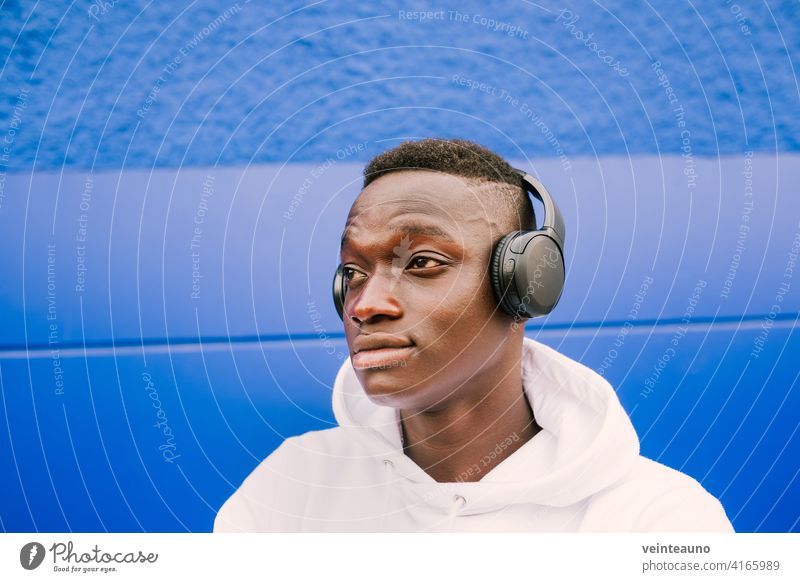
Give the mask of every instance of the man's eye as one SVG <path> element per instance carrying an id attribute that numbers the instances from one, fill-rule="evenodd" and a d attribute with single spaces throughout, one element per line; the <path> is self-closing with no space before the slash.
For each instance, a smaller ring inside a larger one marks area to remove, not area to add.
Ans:
<path id="1" fill-rule="evenodd" d="M 442 262 L 436 259 L 429 257 L 423 256 L 413 257 L 409 264 L 409 268 L 416 269 L 421 269 L 430 268 L 438 266 L 442 264 Z"/>
<path id="2" fill-rule="evenodd" d="M 346 282 L 349 283 L 356 282 L 365 277 L 365 274 L 353 268 L 349 267 L 343 267 L 343 276 Z"/>

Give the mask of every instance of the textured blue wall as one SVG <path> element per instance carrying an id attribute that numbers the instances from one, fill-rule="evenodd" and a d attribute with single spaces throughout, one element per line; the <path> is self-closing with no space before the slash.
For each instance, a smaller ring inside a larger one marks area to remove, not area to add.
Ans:
<path id="1" fill-rule="evenodd" d="M 568 288 L 552 316 L 530 323 L 528 333 L 600 372 L 614 384 L 639 433 L 644 453 L 694 476 L 721 499 L 739 531 L 800 531 L 798 348 L 800 208 L 795 189 L 800 179 L 800 92 L 796 78 L 800 25 L 794 4 L 676 3 L 663 12 L 646 5 L 512 2 L 490 9 L 477 3 L 426 7 L 437 12 L 423 22 L 408 15 L 423 3 L 354 5 L 330 2 L 285 8 L 256 2 L 136 3 L 5 3 L 0 21 L 0 319 L 1 472 L 0 525 L 5 531 L 207 531 L 218 508 L 251 469 L 287 436 L 333 425 L 329 389 L 347 348 L 328 294 L 342 223 L 358 188 L 362 162 L 406 136 L 460 136 L 482 142 L 539 175 L 557 198 L 567 221 Z"/>
<path id="2" fill-rule="evenodd" d="M 3 70 L 1 128 L 19 91 L 29 90 L 24 132 L 15 139 L 11 169 L 108 168 L 318 161 L 346 144 L 417 135 L 470 136 L 512 158 L 553 156 L 556 148 L 573 155 L 660 153 L 680 153 L 682 145 L 674 108 L 683 107 L 694 155 L 737 153 L 745 149 L 796 151 L 800 134 L 796 77 L 800 31 L 795 1 L 744 6 L 723 2 L 676 2 L 659 10 L 635 3 L 611 2 L 604 6 L 585 1 L 568 4 L 507 2 L 489 8 L 478 2 L 459 3 L 457 7 L 426 4 L 429 10 L 441 10 L 440 19 L 413 20 L 406 14 L 427 7 L 421 2 L 314 3 L 212 2 L 119 2 L 103 11 L 101 1 L 74 3 L 5 2 L 0 27 L 1 54 L 9 57 Z M 543 137 L 541 124 L 553 132 L 557 144 Z"/>

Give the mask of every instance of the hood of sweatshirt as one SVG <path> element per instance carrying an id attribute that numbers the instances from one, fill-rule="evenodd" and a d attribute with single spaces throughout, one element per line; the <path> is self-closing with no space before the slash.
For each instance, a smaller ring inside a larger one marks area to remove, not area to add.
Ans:
<path id="1" fill-rule="evenodd" d="M 438 483 L 403 452 L 399 410 L 375 404 L 367 397 L 348 358 L 337 375 L 333 392 L 333 410 L 339 425 L 368 452 L 369 461 L 381 465 L 387 482 L 409 501 L 451 509 L 454 499 L 458 501 L 460 514 L 483 513 L 522 503 L 561 507 L 579 503 L 621 480 L 630 472 L 639 455 L 638 437 L 614 390 L 603 378 L 583 365 L 532 339 L 526 337 L 523 344 L 522 373 L 523 387 L 541 431 L 476 482 Z"/>

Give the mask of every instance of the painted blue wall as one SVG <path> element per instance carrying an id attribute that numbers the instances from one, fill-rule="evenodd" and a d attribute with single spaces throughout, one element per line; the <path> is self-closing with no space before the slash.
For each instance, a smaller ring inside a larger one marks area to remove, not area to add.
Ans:
<path id="1" fill-rule="evenodd" d="M 344 217 L 357 192 L 362 162 L 406 136 L 462 136 L 482 142 L 540 176 L 557 198 L 567 221 L 567 289 L 556 312 L 529 325 L 528 334 L 597 370 L 612 382 L 636 425 L 644 454 L 690 474 L 721 499 L 738 531 L 800 531 L 798 349 L 800 206 L 795 192 L 800 175 L 797 63 L 800 26 L 791 2 L 746 7 L 726 2 L 673 4 L 663 13 L 644 6 L 510 2 L 490 9 L 469 2 L 420 22 L 408 16 L 424 4 L 319 2 L 307 8 L 207 1 L 190 4 L 5 2 L 0 21 L 0 391 L 4 426 L 0 427 L 0 525 L 4 531 L 209 531 L 217 509 L 251 469 L 287 436 L 333 426 L 329 390 L 347 349 L 328 293 Z"/>

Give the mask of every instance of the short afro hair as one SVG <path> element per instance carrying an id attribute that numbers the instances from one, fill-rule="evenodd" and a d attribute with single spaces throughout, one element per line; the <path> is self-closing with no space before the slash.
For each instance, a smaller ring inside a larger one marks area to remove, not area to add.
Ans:
<path id="1" fill-rule="evenodd" d="M 485 147 L 471 141 L 459 139 L 428 138 L 416 141 L 406 141 L 397 146 L 378 155 L 368 162 L 364 170 L 364 188 L 377 179 L 389 173 L 414 170 L 430 170 L 468 178 L 482 184 L 489 183 L 497 184 L 496 192 L 501 206 L 514 224 L 512 228 L 525 229 L 533 228 L 535 217 L 532 203 L 522 184 L 522 177 L 503 158 Z"/>

